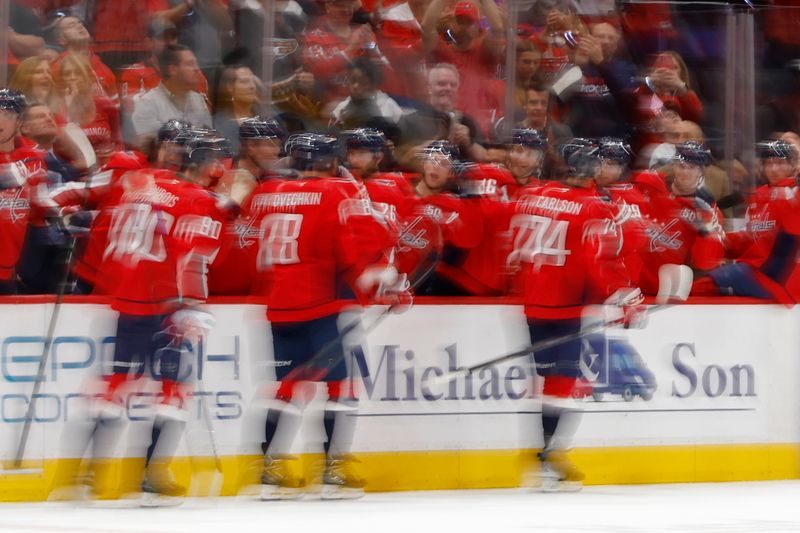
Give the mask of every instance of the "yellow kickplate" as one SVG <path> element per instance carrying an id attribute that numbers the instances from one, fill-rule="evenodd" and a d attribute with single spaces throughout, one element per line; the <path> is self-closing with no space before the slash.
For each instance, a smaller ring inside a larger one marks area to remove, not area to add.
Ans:
<path id="1" fill-rule="evenodd" d="M 738 481 L 792 479 L 800 477 L 800 446 L 790 444 L 773 444 L 699 445 L 576 449 L 568 456 L 586 474 L 585 485 Z M 371 492 L 412 490 L 509 488 L 520 486 L 524 475 L 537 470 L 536 450 L 464 450 L 460 451 L 432 451 L 356 453 L 354 470 L 367 481 L 366 490 Z M 139 489 L 144 465 L 141 458 L 97 460 L 90 469 L 73 458 L 23 464 L 24 470 L 10 470 L 7 464 L 0 473 L 0 502 L 43 501 L 53 489 L 76 479 L 91 480 L 98 498 L 115 498 Z M 243 488 L 258 485 L 263 467 L 262 456 L 226 456 L 220 458 L 221 474 L 213 457 L 176 458 L 170 466 L 177 481 L 185 486 L 192 496 L 232 496 L 240 493 Z M 301 455 L 291 466 L 310 488 L 320 483 L 324 462 L 322 455 Z"/>

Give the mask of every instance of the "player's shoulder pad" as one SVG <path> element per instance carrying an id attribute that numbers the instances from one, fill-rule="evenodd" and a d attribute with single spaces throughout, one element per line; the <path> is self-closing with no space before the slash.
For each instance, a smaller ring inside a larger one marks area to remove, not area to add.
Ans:
<path id="1" fill-rule="evenodd" d="M 633 175 L 631 181 L 632 183 L 641 188 L 653 192 L 666 194 L 668 191 L 665 177 L 656 171 L 648 170 L 639 172 Z"/>

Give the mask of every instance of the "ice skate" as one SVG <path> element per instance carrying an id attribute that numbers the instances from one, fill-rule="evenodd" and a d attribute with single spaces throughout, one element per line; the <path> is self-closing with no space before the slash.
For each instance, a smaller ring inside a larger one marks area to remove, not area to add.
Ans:
<path id="1" fill-rule="evenodd" d="M 151 463 L 146 470 L 144 479 L 141 486 L 142 494 L 140 504 L 145 507 L 155 507 L 180 505 L 183 501 L 183 497 L 187 494 L 187 489 L 176 481 L 168 467 L 168 463 Z"/>
<path id="2" fill-rule="evenodd" d="M 364 492 L 365 480 L 356 474 L 353 467 L 358 461 L 350 455 L 337 455 L 327 459 L 320 495 L 321 499 L 326 500 L 349 499 L 356 499 L 364 496 Z"/>
<path id="3" fill-rule="evenodd" d="M 272 456 L 268 455 L 265 459 L 264 469 L 261 479 L 261 485 L 260 500 L 267 501 L 288 500 L 301 498 L 304 493 L 305 482 L 303 478 L 294 473 L 291 467 L 299 458 L 295 456 Z"/>
<path id="4" fill-rule="evenodd" d="M 549 451 L 540 455 L 542 461 L 541 466 L 540 478 L 541 478 L 540 488 L 542 492 L 575 492 L 581 490 L 582 486 L 582 482 L 585 476 L 567 457 L 565 451 Z"/>

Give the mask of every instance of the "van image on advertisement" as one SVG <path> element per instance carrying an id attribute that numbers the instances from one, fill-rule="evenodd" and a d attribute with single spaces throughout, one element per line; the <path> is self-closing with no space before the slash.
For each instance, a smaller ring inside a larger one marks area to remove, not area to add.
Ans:
<path id="1" fill-rule="evenodd" d="M 657 387 L 655 376 L 638 352 L 625 338 L 614 337 L 600 333 L 584 337 L 580 366 L 583 375 L 578 379 L 572 396 L 579 399 L 591 395 L 595 401 L 601 401 L 606 393 L 619 395 L 626 401 L 631 401 L 638 396 L 647 401 L 651 399 Z"/>

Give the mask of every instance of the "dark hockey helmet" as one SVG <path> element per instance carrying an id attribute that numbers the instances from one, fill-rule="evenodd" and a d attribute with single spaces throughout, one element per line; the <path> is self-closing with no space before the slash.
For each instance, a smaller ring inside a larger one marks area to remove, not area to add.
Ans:
<path id="1" fill-rule="evenodd" d="M 0 109 L 12 111 L 18 115 L 21 115 L 27 104 L 24 96 L 20 92 L 10 89 L 0 89 Z"/>
<path id="2" fill-rule="evenodd" d="M 567 168 L 567 174 L 570 177 L 585 178 L 593 178 L 597 173 L 598 167 L 600 163 L 599 148 L 591 139 L 583 138 L 575 138 L 561 146 L 560 150 Z"/>
<path id="3" fill-rule="evenodd" d="M 785 159 L 792 162 L 796 161 L 797 156 L 797 152 L 794 146 L 786 141 L 782 140 L 770 140 L 757 143 L 757 157 L 760 159 Z"/>
<path id="4" fill-rule="evenodd" d="M 677 145 L 676 144 L 674 160 L 680 162 L 704 167 L 709 165 L 712 160 L 710 151 L 704 144 L 693 141 L 687 141 Z"/>
<path id="5" fill-rule="evenodd" d="M 292 168 L 299 170 L 311 170 L 323 168 L 335 160 L 339 154 L 339 144 L 336 138 L 328 135 L 313 133 L 302 133 L 293 135 L 288 139 L 286 145 L 287 151 L 291 160 Z"/>
<path id="6" fill-rule="evenodd" d="M 623 165 L 627 165 L 631 161 L 633 154 L 631 147 L 623 140 L 619 138 L 609 137 L 603 137 L 598 140 L 599 151 L 598 155 L 601 160 L 613 161 Z"/>
<path id="7" fill-rule="evenodd" d="M 215 159 L 227 159 L 232 157 L 232 151 L 228 139 L 214 130 L 190 129 L 191 136 L 184 145 L 185 149 L 184 156 L 185 166 L 194 165 L 200 165 L 207 161 Z"/>
<path id="8" fill-rule="evenodd" d="M 383 152 L 387 145 L 387 141 L 383 133 L 379 130 L 371 128 L 360 128 L 343 132 L 346 148 L 348 150 L 359 149 L 366 150 L 370 150 L 374 152 Z"/>
<path id="9" fill-rule="evenodd" d="M 190 129 L 192 127 L 190 123 L 176 119 L 172 119 L 164 123 L 159 129 L 157 135 L 157 140 L 160 145 L 163 142 L 173 142 L 178 135 L 184 130 Z"/>
<path id="10" fill-rule="evenodd" d="M 548 142 L 546 137 L 540 130 L 529 128 L 522 128 L 513 130 L 511 141 L 511 145 L 521 145 L 531 149 L 542 150 L 546 149 Z"/>
<path id="11" fill-rule="evenodd" d="M 239 139 L 243 141 L 246 140 L 271 139 L 278 139 L 282 141 L 286 138 L 287 132 L 277 120 L 270 118 L 264 118 L 259 116 L 255 116 L 242 121 L 239 128 Z"/>
<path id="12" fill-rule="evenodd" d="M 457 162 L 460 158 L 460 152 L 457 146 L 445 140 L 434 140 L 422 150 L 421 156 L 424 158 L 439 156 L 443 156 L 447 158 L 452 162 Z"/>

